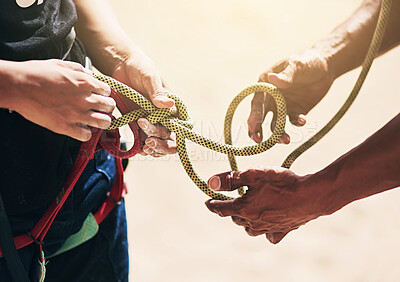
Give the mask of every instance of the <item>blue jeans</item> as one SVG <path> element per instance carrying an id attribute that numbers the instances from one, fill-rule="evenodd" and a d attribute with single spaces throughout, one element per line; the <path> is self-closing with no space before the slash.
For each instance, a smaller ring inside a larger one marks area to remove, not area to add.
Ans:
<path id="1" fill-rule="evenodd" d="M 98 233 L 91 239 L 83 244 L 71 250 L 49 259 L 46 266 L 46 282 L 59 281 L 127 281 L 129 265 L 128 257 L 127 227 L 124 201 L 108 215 L 108 217 L 100 224 Z M 115 179 L 115 168 L 114 159 L 103 150 L 96 154 L 94 159 L 90 161 L 53 223 L 45 237 L 43 247 L 45 256 L 50 256 L 58 250 L 69 236 L 79 231 L 84 221 L 90 212 L 95 212 L 104 200 Z M 36 244 L 31 244 L 19 250 L 22 262 L 32 282 L 38 281 L 39 249 Z M 14 236 L 23 234 L 34 226 L 41 217 L 47 208 L 32 213 L 9 217 L 10 223 Z M 5 258 L 0 258 L 0 281 L 12 281 L 5 263 Z"/>

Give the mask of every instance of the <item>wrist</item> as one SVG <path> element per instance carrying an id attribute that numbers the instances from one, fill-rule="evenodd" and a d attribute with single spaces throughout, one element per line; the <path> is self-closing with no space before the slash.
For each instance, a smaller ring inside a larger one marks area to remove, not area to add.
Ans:
<path id="1" fill-rule="evenodd" d="M 309 198 L 313 203 L 312 207 L 313 211 L 312 212 L 319 216 L 329 215 L 339 210 L 346 205 L 353 201 L 353 200 L 348 197 L 350 196 L 343 193 L 344 187 L 338 185 L 338 176 L 339 172 L 334 169 L 328 167 L 324 169 L 313 174 L 310 174 L 303 177 L 302 183 L 309 191 Z"/>
<path id="2" fill-rule="evenodd" d="M 20 63 L 10 61 L 0 60 L 0 108 L 5 108 L 13 111 L 17 110 L 18 102 L 18 97 L 13 85 L 16 85 L 16 76 L 18 76 L 18 70 L 16 70 L 16 64 Z"/>
<path id="3" fill-rule="evenodd" d="M 332 35 L 329 39 L 321 41 L 315 44 L 312 48 L 315 51 L 326 61 L 328 72 L 335 80 L 337 78 L 351 69 L 353 64 L 347 57 L 351 54 L 351 50 L 349 50 L 349 45 L 351 41 L 345 37 L 336 35 Z"/>

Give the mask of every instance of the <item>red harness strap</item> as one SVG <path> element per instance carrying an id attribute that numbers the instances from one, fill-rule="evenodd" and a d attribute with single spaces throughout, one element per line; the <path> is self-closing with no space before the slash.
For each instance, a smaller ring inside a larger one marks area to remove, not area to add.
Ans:
<path id="1" fill-rule="evenodd" d="M 116 171 L 116 175 L 115 182 L 106 199 L 94 215 L 97 223 L 100 224 L 112 210 L 122 199 L 126 191 L 126 187 L 123 178 L 123 168 L 121 158 L 128 158 L 134 156 L 140 151 L 141 145 L 141 137 L 136 123 L 129 124 L 134 136 L 134 144 L 129 151 L 120 151 L 120 137 L 118 129 L 107 131 L 92 128 L 92 136 L 90 140 L 81 144 L 78 156 L 70 173 L 59 194 L 44 214 L 31 231 L 19 236 L 13 238 L 17 249 L 22 248 L 34 242 L 40 245 L 41 250 L 43 240 L 52 223 L 78 180 L 89 161 L 93 158 L 95 153 L 103 148 L 115 157 Z M 112 96 L 116 101 L 118 107 L 123 114 L 127 113 L 129 109 L 117 92 L 112 89 Z M 0 256 L 3 255 L 1 248 L 0 250 Z"/>

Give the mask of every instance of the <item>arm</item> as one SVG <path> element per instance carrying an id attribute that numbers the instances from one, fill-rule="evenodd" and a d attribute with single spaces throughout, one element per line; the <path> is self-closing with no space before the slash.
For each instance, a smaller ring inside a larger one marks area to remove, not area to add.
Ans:
<path id="1" fill-rule="evenodd" d="M 293 125 L 301 126 L 306 123 L 305 116 L 326 94 L 337 77 L 361 65 L 365 57 L 375 29 L 381 1 L 371 0 L 366 0 L 347 20 L 336 28 L 325 38 L 318 42 L 308 50 L 302 53 L 294 55 L 272 66 L 260 75 L 259 81 L 270 83 L 281 89 L 286 101 L 289 118 Z M 255 142 L 260 143 L 263 137 L 261 125 L 267 113 L 271 111 L 275 114 L 275 106 L 271 97 L 263 93 L 256 93 L 252 101 L 251 112 L 248 121 L 249 135 Z M 386 52 L 400 43 L 400 0 L 393 0 L 390 16 L 379 54 Z M 290 143 L 290 137 L 284 133 L 280 143 Z M 271 125 L 274 129 L 274 119 Z"/>
<path id="2" fill-rule="evenodd" d="M 304 176 L 298 176 L 291 171 L 281 168 L 260 169 L 260 170 L 253 169 L 242 172 L 229 172 L 215 175 L 209 179 L 209 186 L 216 191 L 231 191 L 243 185 L 248 186 L 248 190 L 245 195 L 234 200 L 224 201 L 210 200 L 206 202 L 207 208 L 221 216 L 232 216 L 233 221 L 239 225 L 244 226 L 247 232 L 253 236 L 265 234 L 272 243 L 278 243 L 287 233 L 320 216 L 332 214 L 351 202 L 400 186 L 400 114 L 361 144 L 319 172 Z"/>
<path id="3" fill-rule="evenodd" d="M 78 16 L 78 21 L 75 27 L 79 38 L 84 44 L 89 56 L 93 61 L 95 67 L 105 74 L 109 75 L 133 88 L 151 100 L 156 107 L 163 108 L 168 108 L 174 106 L 174 101 L 166 96 L 170 92 L 153 62 L 125 33 L 115 17 L 109 4 L 106 0 L 75 0 Z M 142 149 L 144 153 L 157 157 L 170 153 L 176 153 L 176 147 L 175 141 L 170 133 L 157 124 L 156 128 L 150 124 L 147 120 L 143 119 L 137 122 L 148 138 L 144 140 L 144 145 Z M 129 106 L 133 110 L 138 108 L 137 104 L 126 98 L 125 101 Z"/>
<path id="4" fill-rule="evenodd" d="M 129 85 L 142 94 L 147 95 L 157 107 L 164 108 L 168 108 L 174 106 L 174 101 L 166 96 L 168 92 L 162 79 L 159 73 L 151 59 L 145 55 L 141 48 L 137 45 L 128 37 L 119 24 L 109 4 L 106 0 L 75 0 L 78 16 L 78 21 L 76 25 L 77 34 L 84 44 L 89 56 L 93 61 L 94 65 L 102 72 L 115 78 Z"/>
<path id="5" fill-rule="evenodd" d="M 316 43 L 312 48 L 323 55 L 328 62 L 328 67 L 335 77 L 339 76 L 361 65 L 365 57 L 371 43 L 372 37 L 376 27 L 381 4 L 382 0 L 378 1 L 374 0 L 365 0 L 359 8 L 343 23 L 337 27 L 324 39 Z M 400 44 L 400 0 L 393 0 L 389 19 L 383 40 L 380 49 L 379 56 Z"/>
<path id="6" fill-rule="evenodd" d="M 57 60 L 15 62 L 0 60 L 0 108 L 5 108 L 17 112 L 28 120 L 55 132 L 66 135 L 81 141 L 86 141 L 90 139 L 91 133 L 89 126 L 105 129 L 111 124 L 111 118 L 105 113 L 112 112 L 115 107 L 115 102 L 110 96 L 110 87 L 106 84 L 95 79 L 85 71 L 82 66 L 76 63 Z"/>

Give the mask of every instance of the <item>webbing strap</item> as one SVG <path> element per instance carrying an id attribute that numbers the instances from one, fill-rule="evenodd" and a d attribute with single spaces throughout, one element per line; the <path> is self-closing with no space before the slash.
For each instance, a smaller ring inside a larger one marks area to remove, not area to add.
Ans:
<path id="1" fill-rule="evenodd" d="M 90 160 L 94 157 L 94 153 L 103 148 L 109 151 L 115 157 L 116 171 L 116 177 L 115 182 L 105 201 L 94 215 L 97 223 L 100 224 L 112 210 L 122 199 L 126 190 L 123 178 L 123 167 L 120 157 L 128 158 L 134 156 L 140 151 L 141 145 L 141 137 L 136 123 L 130 123 L 129 125 L 134 136 L 134 146 L 127 152 L 120 150 L 120 136 L 118 130 L 108 131 L 104 131 L 97 129 L 91 128 L 92 136 L 90 140 L 81 144 L 78 156 L 70 173 L 59 194 L 42 217 L 33 228 L 32 230 L 20 236 L 14 237 L 14 241 L 17 249 L 22 248 L 34 242 L 38 243 L 42 242 L 52 223 Z M 117 92 L 113 91 L 111 95 L 116 101 L 118 107 L 122 114 L 129 112 L 129 108 Z M 0 251 L 0 256 L 4 255 L 1 249 Z"/>
<path id="2" fill-rule="evenodd" d="M 57 197 L 42 217 L 30 232 L 29 231 L 30 235 L 26 234 L 21 235 L 14 238 L 15 245 L 19 249 L 28 245 L 32 243 L 36 240 L 41 242 L 46 234 L 58 212 L 61 208 L 80 176 L 86 166 L 88 162 L 94 155 L 94 150 L 96 147 L 97 140 L 99 139 L 101 134 L 101 130 L 94 130 L 92 137 L 88 142 L 82 143 L 79 153 L 71 172 L 63 186 L 61 191 Z"/>
<path id="3" fill-rule="evenodd" d="M 6 265 L 10 272 L 11 276 L 14 281 L 23 282 L 29 282 L 29 279 L 27 275 L 24 267 L 22 263 L 13 240 L 12 234 L 5 208 L 2 198 L 0 193 L 0 226 L 1 230 L 0 235 L 0 249 L 4 254 L 6 258 Z"/>

